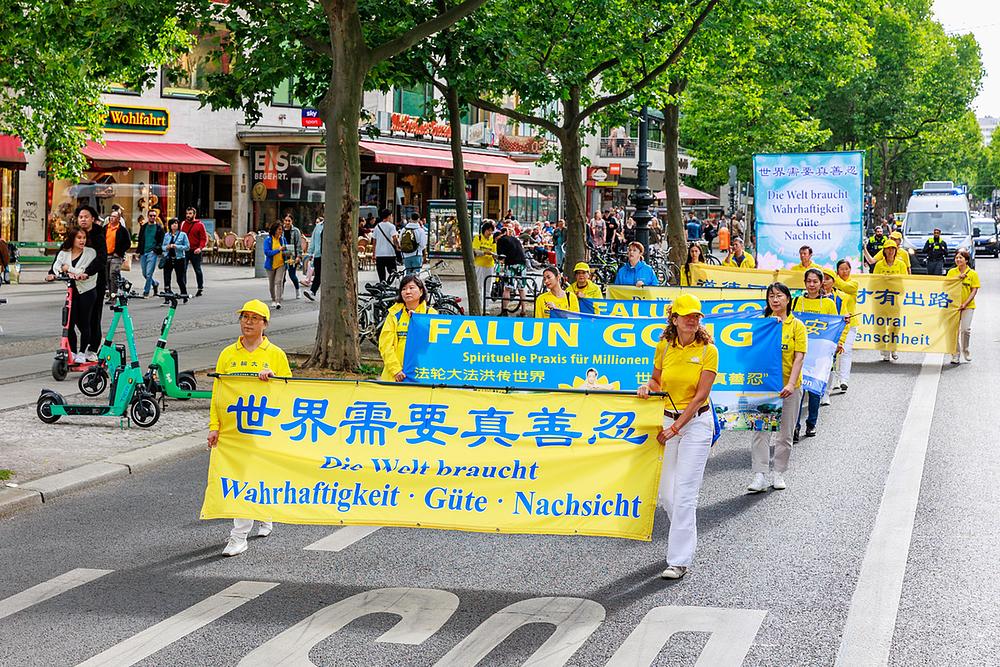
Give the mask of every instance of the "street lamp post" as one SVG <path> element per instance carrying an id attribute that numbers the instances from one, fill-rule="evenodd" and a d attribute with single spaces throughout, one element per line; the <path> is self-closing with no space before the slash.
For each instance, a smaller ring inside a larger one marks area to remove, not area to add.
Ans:
<path id="1" fill-rule="evenodd" d="M 649 167 L 648 156 L 648 107 L 644 105 L 641 110 L 638 141 L 638 183 L 630 198 L 635 209 L 633 215 L 636 225 L 636 240 L 648 249 L 649 241 L 649 232 L 648 225 L 653 216 L 649 210 L 655 199 L 648 183 L 648 171 Z"/>

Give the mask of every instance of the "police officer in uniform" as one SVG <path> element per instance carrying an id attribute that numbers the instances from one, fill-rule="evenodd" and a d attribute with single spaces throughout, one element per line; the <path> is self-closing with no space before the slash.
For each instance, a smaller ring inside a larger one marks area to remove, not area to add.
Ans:
<path id="1" fill-rule="evenodd" d="M 865 260 L 869 267 L 869 271 L 872 271 L 875 263 L 874 256 L 881 251 L 887 238 L 883 233 L 883 229 L 881 225 L 877 225 L 874 231 L 874 235 L 870 236 L 865 245 Z"/>
<path id="2" fill-rule="evenodd" d="M 941 230 L 936 227 L 933 231 L 933 238 L 928 239 L 925 243 L 923 250 L 927 257 L 927 275 L 937 275 L 939 276 L 944 274 L 944 261 L 948 251 L 947 244 L 941 237 Z"/>

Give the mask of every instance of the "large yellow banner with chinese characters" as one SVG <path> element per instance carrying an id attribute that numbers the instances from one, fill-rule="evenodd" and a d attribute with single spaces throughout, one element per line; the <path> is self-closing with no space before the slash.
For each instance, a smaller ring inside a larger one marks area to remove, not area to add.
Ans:
<path id="1" fill-rule="evenodd" d="M 691 294 L 702 300 L 720 301 L 737 300 L 763 300 L 763 286 L 758 289 L 728 289 L 720 287 L 656 286 L 637 287 L 633 286 L 607 285 L 607 299 L 620 300 L 672 300 L 682 294 Z"/>
<path id="2" fill-rule="evenodd" d="M 655 438 L 662 425 L 663 399 L 641 399 L 630 395 L 540 392 L 503 394 L 473 390 L 307 380 L 259 380 L 254 377 L 222 376 L 212 396 L 221 419 L 219 445 L 212 451 L 201 519 L 250 518 L 288 523 L 422 527 L 487 532 L 591 535 L 650 540 L 663 450 Z"/>
<path id="3" fill-rule="evenodd" d="M 958 308 L 962 298 L 961 280 L 939 276 L 913 275 L 894 276 L 852 273 L 851 279 L 859 282 L 856 313 L 851 324 L 857 328 L 856 348 L 892 351 L 954 353 L 957 345 L 957 334 L 961 313 Z M 792 289 L 802 289 L 804 273 L 800 271 L 749 269 L 698 264 L 691 266 L 692 280 L 707 288 L 740 288 L 765 286 L 776 281 L 782 282 Z"/>

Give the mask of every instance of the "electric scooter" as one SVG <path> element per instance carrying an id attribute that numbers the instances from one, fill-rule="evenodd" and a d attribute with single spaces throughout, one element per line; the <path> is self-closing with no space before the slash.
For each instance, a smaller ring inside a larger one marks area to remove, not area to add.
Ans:
<path id="1" fill-rule="evenodd" d="M 164 291 L 161 295 L 169 306 L 168 312 L 161 325 L 161 331 L 145 376 L 146 390 L 155 396 L 159 394 L 161 402 L 168 398 L 187 400 L 192 398 L 201 399 L 211 399 L 212 390 L 198 390 L 194 370 L 179 371 L 179 361 L 177 351 L 167 348 L 167 340 L 176 312 L 178 301 L 183 300 L 185 304 L 188 299 L 187 295 L 180 295 Z"/>
<path id="2" fill-rule="evenodd" d="M 114 339 L 118 327 L 122 320 L 122 310 L 112 305 L 113 316 L 102 344 L 97 354 L 100 365 L 90 368 L 81 375 L 78 382 L 78 387 L 85 396 L 95 397 L 104 392 L 117 369 L 125 365 L 126 355 L 126 346 L 122 344 L 115 344 Z"/>
<path id="3" fill-rule="evenodd" d="M 123 278 L 119 278 L 116 287 L 116 302 L 112 309 L 120 312 L 124 326 L 129 357 L 127 363 L 117 368 L 111 379 L 108 405 L 83 404 L 67 405 L 63 396 L 57 392 L 47 389 L 42 390 L 36 404 L 36 414 L 41 421 L 48 424 L 56 423 L 63 415 L 80 416 L 112 416 L 124 418 L 120 423 L 123 428 L 131 421 L 144 429 L 153 426 L 160 418 L 160 406 L 154 395 L 146 391 L 139 363 L 132 320 L 128 310 L 128 300 L 132 285 Z"/>
<path id="4" fill-rule="evenodd" d="M 79 363 L 74 360 L 73 351 L 69 342 L 73 296 L 73 279 L 64 275 L 56 275 L 56 279 L 65 282 L 67 286 L 66 298 L 62 311 L 62 332 L 59 344 L 51 369 L 52 377 L 58 381 L 64 380 L 70 372 L 83 372 L 99 365 L 100 361 L 83 362 Z"/>

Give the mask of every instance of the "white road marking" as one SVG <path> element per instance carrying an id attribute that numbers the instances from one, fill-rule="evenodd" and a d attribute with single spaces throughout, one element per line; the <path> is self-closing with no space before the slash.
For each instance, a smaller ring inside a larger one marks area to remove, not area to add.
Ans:
<path id="1" fill-rule="evenodd" d="M 199 602 L 78 665 L 78 667 L 94 667 L 103 666 L 128 667 L 141 661 L 176 641 L 220 618 L 278 585 L 270 582 L 241 581 Z"/>
<path id="2" fill-rule="evenodd" d="M 404 588 L 387 588 L 360 593 L 323 608 L 265 643 L 243 658 L 238 665 L 242 667 L 309 667 L 315 665 L 308 656 L 314 646 L 356 619 L 375 613 L 392 613 L 401 617 L 400 621 L 375 641 L 418 645 L 438 631 L 454 613 L 459 603 L 459 598 L 451 592 L 434 589 Z"/>
<path id="3" fill-rule="evenodd" d="M 113 570 L 78 568 L 60 575 L 0 601 L 0 619 L 4 618 L 70 590 L 88 583 L 113 572 Z"/>
<path id="4" fill-rule="evenodd" d="M 377 526 L 343 526 L 335 531 L 331 534 L 305 547 L 304 550 L 325 551 L 332 551 L 337 552 L 342 551 L 356 542 L 372 534 L 381 528 Z"/>
<path id="5" fill-rule="evenodd" d="M 751 647 L 767 612 L 756 610 L 673 606 L 652 608 L 608 661 L 607 667 L 638 667 L 651 665 L 673 634 L 680 632 L 707 632 L 711 634 L 694 667 L 740 667 Z"/>
<path id="6" fill-rule="evenodd" d="M 922 476 L 944 355 L 926 354 L 916 382 L 886 481 L 880 507 L 868 545 L 849 611 L 835 665 L 839 667 L 856 667 L 870 665 L 884 665 L 888 662 L 909 552 L 914 520 L 918 502 Z"/>
<path id="7" fill-rule="evenodd" d="M 555 631 L 523 665 L 557 667 L 564 665 L 605 619 L 605 609 L 598 603 L 588 599 L 560 597 L 545 597 L 525 600 L 512 604 L 492 615 L 444 656 L 434 667 L 471 667 L 477 664 L 516 630 L 525 625 L 535 623 L 552 624 L 556 626 Z"/>

